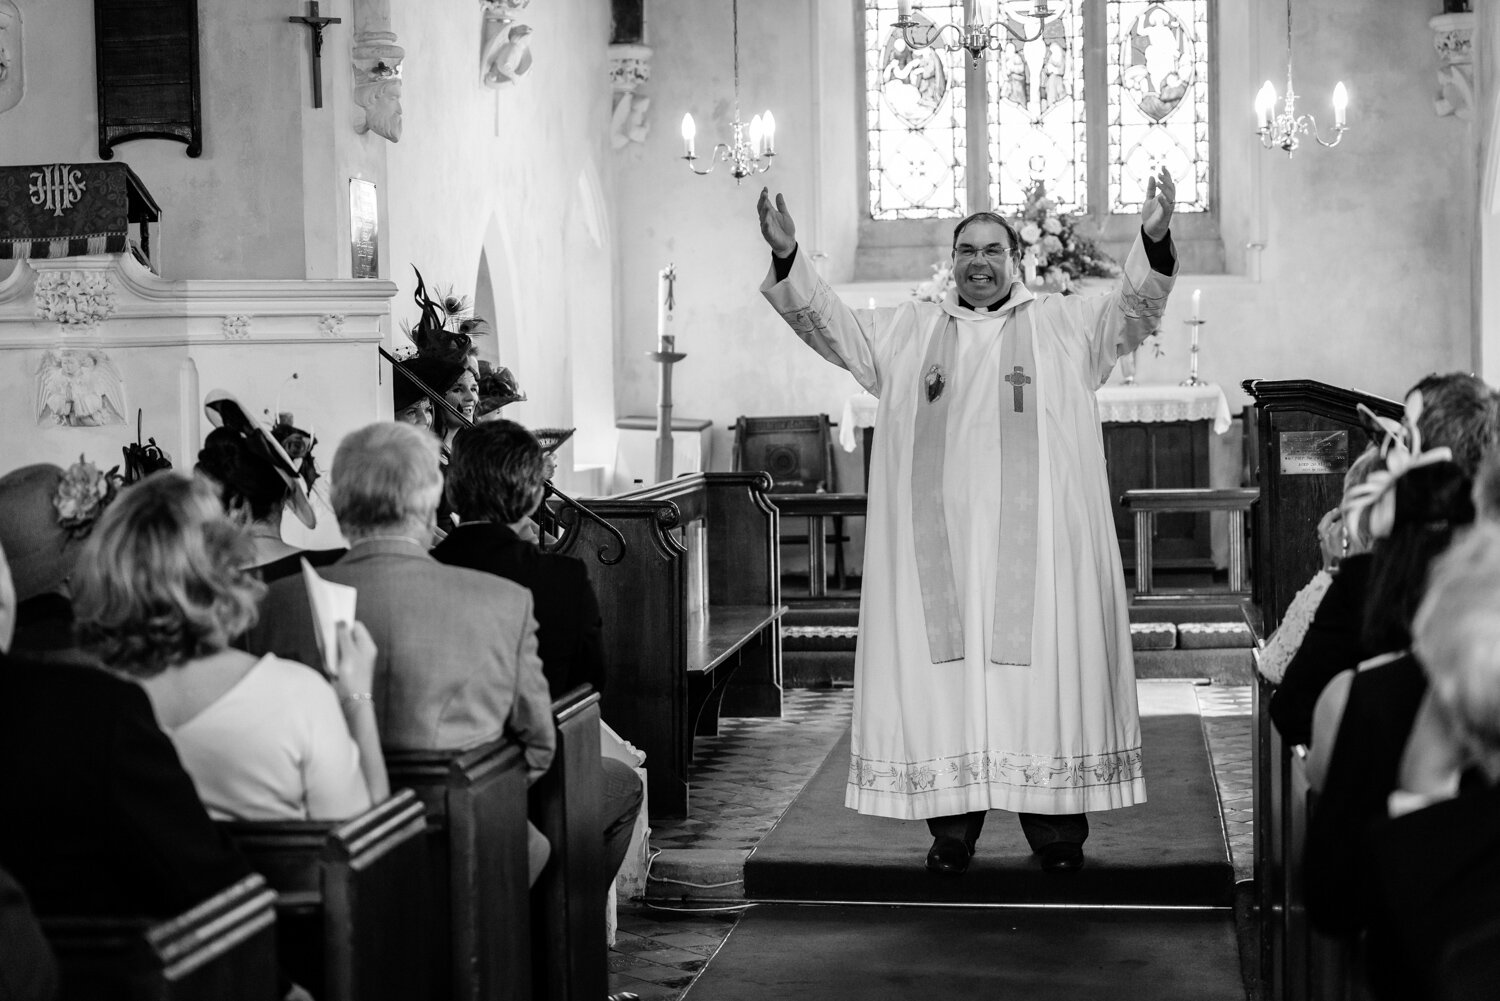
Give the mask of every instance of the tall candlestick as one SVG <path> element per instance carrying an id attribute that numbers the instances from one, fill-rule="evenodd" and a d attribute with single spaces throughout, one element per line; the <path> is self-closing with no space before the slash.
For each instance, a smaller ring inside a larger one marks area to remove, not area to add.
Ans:
<path id="1" fill-rule="evenodd" d="M 1201 298 L 1202 296 L 1201 289 L 1195 289 L 1192 294 L 1192 319 L 1196 321 L 1201 319 Z"/>
<path id="2" fill-rule="evenodd" d="M 658 312 L 658 351 L 671 351 L 667 344 L 667 338 L 675 336 L 672 324 L 675 307 L 675 265 L 670 263 L 658 272 L 658 294 L 657 298 Z"/>

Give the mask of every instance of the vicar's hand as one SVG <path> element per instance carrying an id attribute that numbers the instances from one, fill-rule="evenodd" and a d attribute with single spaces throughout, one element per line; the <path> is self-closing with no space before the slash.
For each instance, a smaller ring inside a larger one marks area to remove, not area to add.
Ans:
<path id="1" fill-rule="evenodd" d="M 776 196 L 773 204 L 767 188 L 763 188 L 758 201 L 761 234 L 778 258 L 788 258 L 796 248 L 795 225 L 787 209 L 784 198 L 780 193 Z"/>
<path id="2" fill-rule="evenodd" d="M 1161 240 L 1168 232 L 1175 205 L 1175 183 L 1167 167 L 1162 167 L 1159 173 L 1148 178 L 1146 197 L 1142 207 L 1142 226 L 1146 235 L 1153 241 Z"/>

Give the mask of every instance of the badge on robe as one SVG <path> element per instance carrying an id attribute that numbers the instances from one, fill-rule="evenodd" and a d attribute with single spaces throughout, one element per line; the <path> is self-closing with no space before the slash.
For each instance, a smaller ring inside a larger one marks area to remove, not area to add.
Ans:
<path id="1" fill-rule="evenodd" d="M 945 387 L 945 378 L 942 368 L 938 365 L 934 364 L 927 372 L 924 380 L 925 384 L 927 401 L 932 404 L 941 397 Z"/>

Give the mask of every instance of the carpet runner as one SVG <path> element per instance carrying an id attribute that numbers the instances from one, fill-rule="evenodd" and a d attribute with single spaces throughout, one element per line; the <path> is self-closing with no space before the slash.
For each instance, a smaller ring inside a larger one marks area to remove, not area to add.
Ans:
<path id="1" fill-rule="evenodd" d="M 1161 906 L 1227 906 L 1232 902 L 1233 878 L 1213 776 L 1199 715 L 1181 713 L 1141 717 L 1148 802 L 1132 808 L 1090 814 L 1091 833 L 1086 845 L 1087 863 L 1082 871 L 1066 875 L 1041 873 L 1013 814 L 992 810 L 968 873 L 958 878 L 933 876 L 922 864 L 931 841 L 924 823 L 862 816 L 843 806 L 849 759 L 848 734 L 834 747 L 820 769 L 745 863 L 745 893 L 751 900 L 967 904 L 986 903 Z"/>
<path id="2" fill-rule="evenodd" d="M 762 904 L 748 910 L 686 996 L 684 1001 L 761 1001 L 790 998 L 841 1001 L 908 998 L 965 1001 L 1243 1001 L 1245 991 L 1241 981 L 1232 919 L 1222 911 L 1147 911 L 1027 910 Z"/>

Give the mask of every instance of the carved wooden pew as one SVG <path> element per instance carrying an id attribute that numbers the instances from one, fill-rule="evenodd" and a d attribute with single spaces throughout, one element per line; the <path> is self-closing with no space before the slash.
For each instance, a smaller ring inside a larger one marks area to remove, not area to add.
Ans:
<path id="1" fill-rule="evenodd" d="M 1278 381 L 1248 380 L 1243 387 L 1256 401 L 1257 431 L 1256 479 L 1260 494 L 1254 510 L 1256 528 L 1253 590 L 1266 636 L 1278 626 L 1294 595 L 1322 566 L 1315 528 L 1320 517 L 1341 500 L 1343 474 L 1370 441 L 1355 407 L 1362 403 L 1378 415 L 1400 419 L 1403 407 L 1394 401 L 1306 380 Z M 1274 686 L 1257 676 L 1254 718 L 1255 881 L 1261 945 L 1261 976 L 1269 1001 L 1287 1001 L 1308 996 L 1310 980 L 1325 989 L 1324 979 L 1337 976 L 1314 966 L 1329 954 L 1327 945 L 1312 936 L 1301 914 L 1300 878 L 1307 804 L 1305 778 L 1299 778 L 1294 750 L 1284 744 L 1267 713 Z"/>
<path id="2" fill-rule="evenodd" d="M 531 788 L 531 818 L 552 845 L 549 862 L 533 889 L 533 977 L 537 998 L 547 1001 L 599 1001 L 609 993 L 604 909 L 611 873 L 604 873 L 601 800 L 600 697 L 588 686 L 580 686 L 553 703 L 558 745 L 551 767 Z"/>
<path id="3" fill-rule="evenodd" d="M 429 997 L 429 966 L 423 902 L 428 880 L 425 808 L 412 790 L 400 790 L 385 802 L 345 822 L 310 821 L 230 822 L 222 825 L 244 855 L 278 893 L 278 937 L 283 966 L 290 976 L 322 1001 L 420 1001 Z"/>
<path id="4" fill-rule="evenodd" d="M 693 734 L 715 734 L 719 716 L 779 716 L 781 709 L 781 660 L 778 513 L 767 497 L 771 479 L 763 472 L 695 473 L 666 483 L 585 503 L 626 537 L 625 551 L 605 530 L 565 508 L 558 512 L 566 530 L 556 550 L 588 560 L 603 618 L 607 700 L 611 726 L 646 754 L 652 817 L 685 816 Z M 689 547 L 683 539 L 692 541 L 695 557 L 701 544 L 705 602 L 689 605 Z"/>
<path id="5" fill-rule="evenodd" d="M 429 972 L 432 998 L 459 1001 L 532 1001 L 527 840 L 527 769 L 521 748 L 505 738 L 462 751 L 385 751 L 392 788 L 411 788 L 427 809 L 429 874 L 425 911 L 431 921 Z"/>
<path id="6" fill-rule="evenodd" d="M 41 922 L 58 961 L 60 980 L 59 1001 L 275 1001 L 279 996 L 274 904 L 275 895 L 260 876 L 251 875 L 179 916 L 155 925 L 144 919 L 49 917 Z"/>

